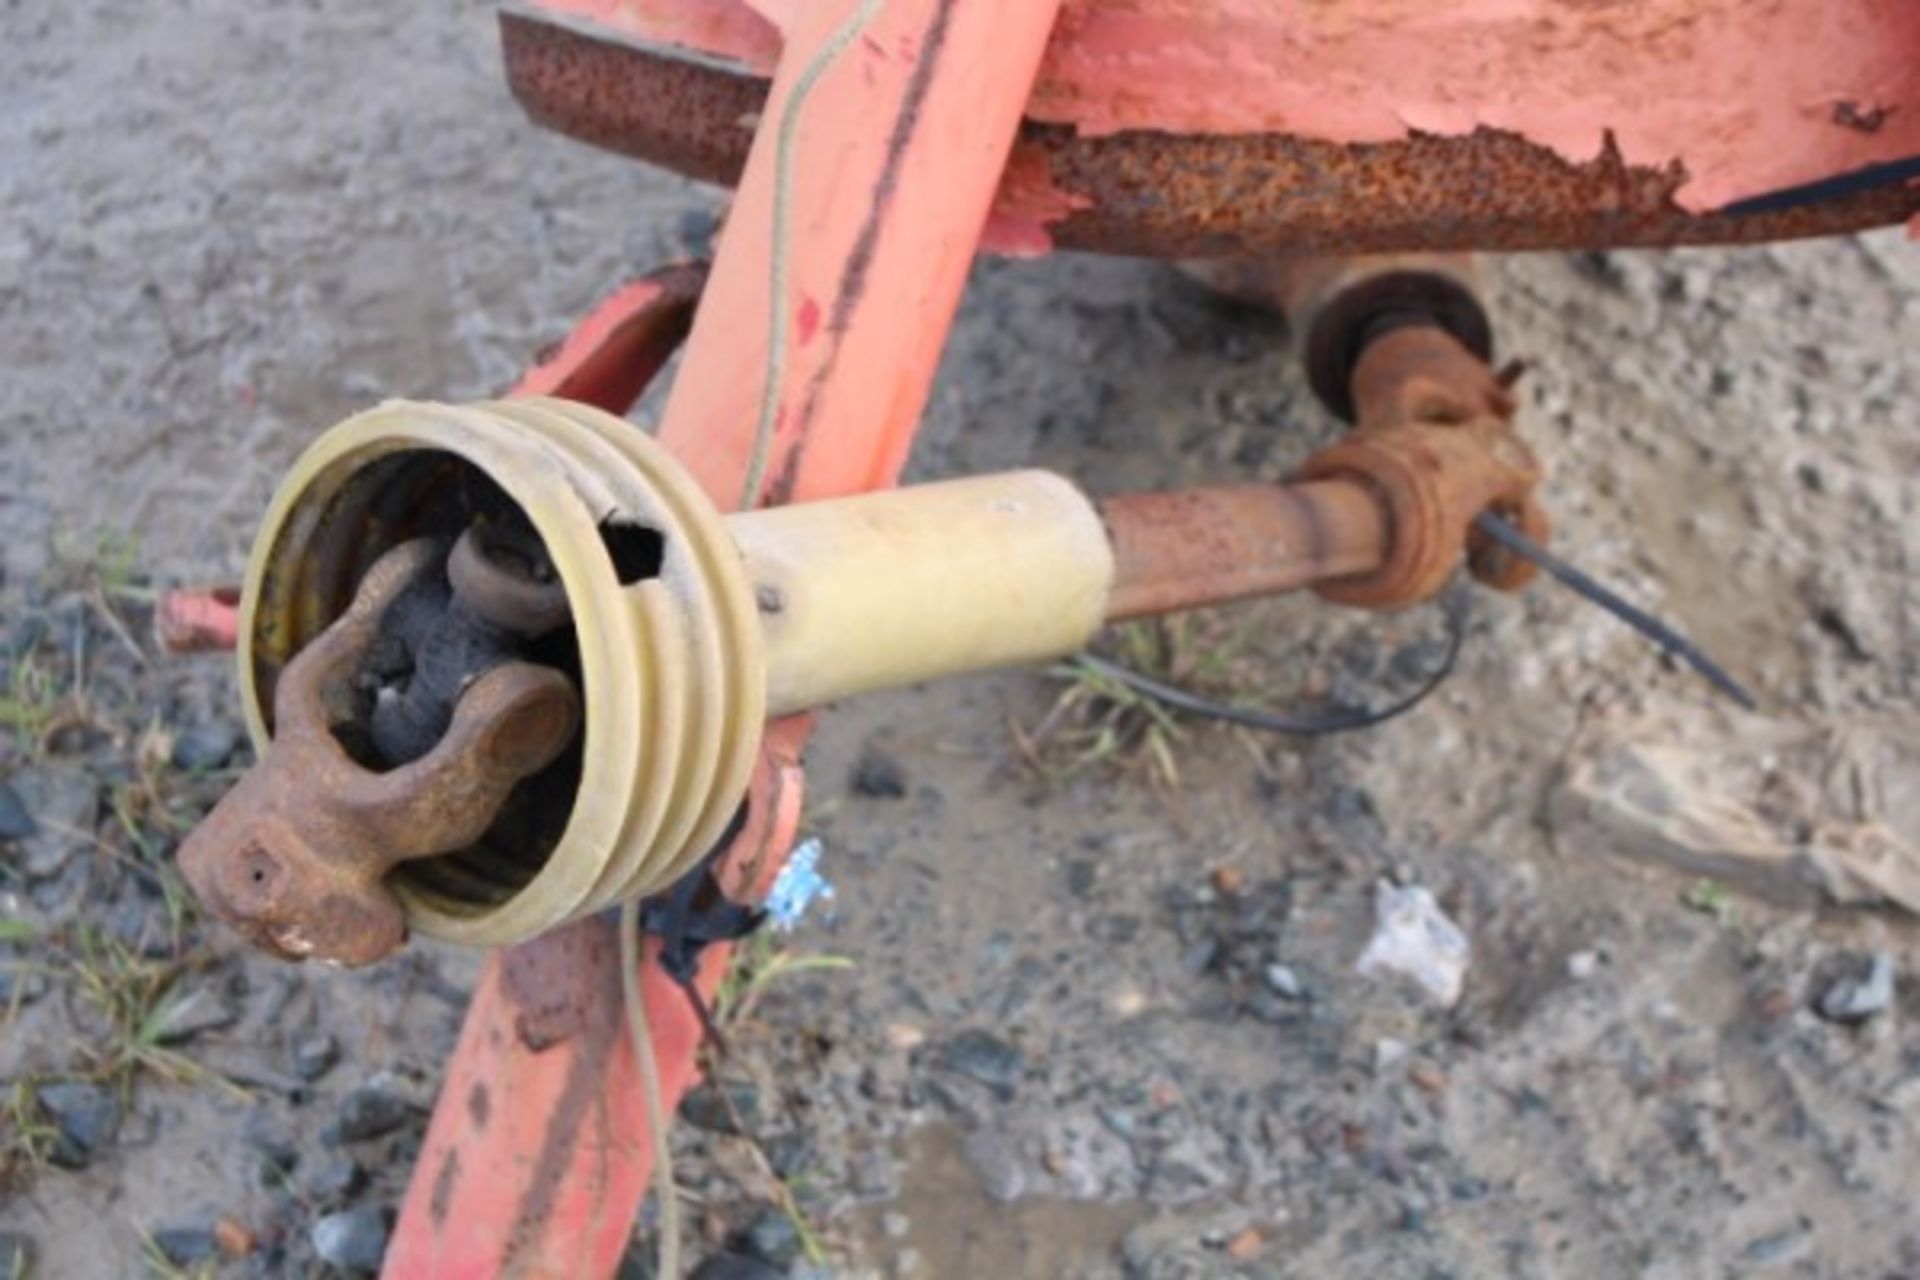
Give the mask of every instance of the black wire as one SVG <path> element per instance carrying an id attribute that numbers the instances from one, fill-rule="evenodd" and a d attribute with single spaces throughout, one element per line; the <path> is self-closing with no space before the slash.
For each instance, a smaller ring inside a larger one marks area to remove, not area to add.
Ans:
<path id="1" fill-rule="evenodd" d="M 1745 709 L 1756 710 L 1757 703 L 1749 691 L 1693 643 L 1649 613 L 1633 605 L 1574 566 L 1553 554 L 1502 518 L 1488 511 L 1475 518 L 1476 529 L 1509 551 L 1533 563 L 1579 595 L 1616 616 L 1688 666 Z"/>
<path id="2" fill-rule="evenodd" d="M 1080 665 L 1169 707 L 1207 719 L 1237 724 L 1264 732 L 1301 736 L 1322 736 L 1374 727 L 1410 711 L 1437 690 L 1454 671 L 1467 628 L 1470 598 L 1463 590 L 1445 601 L 1444 611 L 1448 621 L 1448 645 L 1440 666 L 1418 689 L 1399 701 L 1377 710 L 1347 707 L 1315 712 L 1282 713 L 1218 703 L 1097 655 L 1083 654 L 1076 660 Z"/>

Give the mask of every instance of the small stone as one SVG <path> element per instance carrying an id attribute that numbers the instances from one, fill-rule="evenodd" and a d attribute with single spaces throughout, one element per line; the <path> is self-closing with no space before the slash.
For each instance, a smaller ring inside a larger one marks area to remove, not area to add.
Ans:
<path id="1" fill-rule="evenodd" d="M 1376 886 L 1376 929 L 1355 969 L 1364 977 L 1388 972 L 1409 978 L 1440 1005 L 1450 1008 L 1459 1002 L 1471 948 L 1465 935 L 1443 912 L 1428 888 L 1420 886 L 1397 886 L 1383 880 Z"/>
<path id="2" fill-rule="evenodd" d="M 751 1131 L 758 1130 L 761 1120 L 761 1101 L 758 1089 L 748 1082 L 734 1082 L 719 1084 L 709 1082 L 689 1092 L 682 1103 L 678 1116 L 695 1127 L 714 1133 L 738 1135 L 745 1129 Z"/>
<path id="3" fill-rule="evenodd" d="M 1407 1043 L 1392 1037 L 1384 1037 L 1376 1042 L 1374 1050 L 1374 1070 L 1376 1074 L 1385 1074 L 1406 1058 L 1410 1051 Z"/>
<path id="4" fill-rule="evenodd" d="M 1753 1268 L 1769 1268 L 1797 1261 L 1811 1252 L 1812 1235 L 1802 1224 L 1750 1243 L 1742 1252 L 1742 1260 Z"/>
<path id="5" fill-rule="evenodd" d="M 1224 1247 L 1227 1255 L 1238 1261 L 1249 1261 L 1258 1256 L 1265 1242 L 1264 1237 L 1258 1228 L 1249 1226 L 1232 1237 Z"/>
<path id="6" fill-rule="evenodd" d="M 72 765 L 44 764 L 22 770 L 12 778 L 12 787 L 36 826 L 35 832 L 18 840 L 22 869 L 31 879 L 49 879 L 59 874 L 74 854 L 89 846 L 98 816 L 100 789 L 98 780 L 88 772 Z"/>
<path id="7" fill-rule="evenodd" d="M 1194 976 L 1200 976 L 1215 968 L 1220 958 L 1221 948 L 1217 939 L 1205 938 L 1187 948 L 1181 958 L 1181 967 L 1187 973 Z"/>
<path id="8" fill-rule="evenodd" d="M 18 841 L 36 834 L 39 828 L 23 799 L 10 783 L 0 779 L 0 841 Z"/>
<path id="9" fill-rule="evenodd" d="M 904 1239 L 911 1231 L 911 1219 L 906 1215 L 898 1212 L 890 1211 L 883 1214 L 881 1221 L 882 1230 L 888 1238 L 896 1240 Z"/>
<path id="10" fill-rule="evenodd" d="M 765 1140 L 762 1145 L 770 1167 L 777 1177 L 791 1180 L 805 1173 L 817 1163 L 817 1154 L 810 1140 L 802 1133 L 787 1133 Z"/>
<path id="11" fill-rule="evenodd" d="M 306 1189 L 313 1199 L 320 1202 L 337 1203 L 351 1198 L 364 1188 L 367 1180 L 365 1172 L 359 1164 L 349 1156 L 341 1154 L 330 1159 L 306 1180 Z"/>
<path id="12" fill-rule="evenodd" d="M 1091 860 L 1075 860 L 1067 864 L 1065 871 L 1066 884 L 1069 892 L 1076 897 L 1084 898 L 1092 892 L 1099 880 L 1099 864 Z"/>
<path id="13" fill-rule="evenodd" d="M 1019 1050 L 984 1030 L 966 1030 L 944 1044 L 938 1061 L 945 1069 L 985 1085 L 1004 1101 L 1011 1098 L 1024 1072 L 1025 1062 Z"/>
<path id="14" fill-rule="evenodd" d="M 261 1106 L 252 1111 L 243 1126 L 242 1135 L 247 1144 L 261 1155 L 260 1173 L 260 1184 L 271 1189 L 282 1186 L 286 1176 L 299 1162 L 299 1149 L 269 1110 Z"/>
<path id="15" fill-rule="evenodd" d="M 1275 963 L 1265 967 L 1263 975 L 1267 985 L 1275 992 L 1285 998 L 1292 1000 L 1298 1000 L 1304 997 L 1304 988 L 1294 970 L 1287 965 Z"/>
<path id="16" fill-rule="evenodd" d="M 217 1247 L 223 1256 L 230 1259 L 244 1258 L 252 1253 L 256 1244 L 255 1236 L 245 1225 L 231 1218 L 222 1217 L 214 1225 L 213 1234 Z"/>
<path id="17" fill-rule="evenodd" d="M 732 1253 L 722 1253 L 708 1257 L 691 1273 L 690 1280 L 784 1280 L 789 1273 L 755 1258 Z"/>
<path id="18" fill-rule="evenodd" d="M 1592 977 L 1599 967 L 1599 956 L 1592 950 L 1583 950 L 1572 953 L 1567 959 L 1567 969 L 1569 977 L 1575 981 L 1584 981 Z"/>
<path id="19" fill-rule="evenodd" d="M 325 1033 L 316 1033 L 302 1037 L 292 1048 L 292 1070 L 300 1079 L 311 1082 L 320 1079 L 336 1065 L 340 1055 L 339 1045 L 332 1035 Z"/>
<path id="20" fill-rule="evenodd" d="M 1464 1176 L 1455 1180 L 1449 1187 L 1450 1195 L 1457 1201 L 1465 1203 L 1474 1203 L 1485 1199 L 1490 1191 L 1490 1184 L 1484 1179 L 1473 1176 Z"/>
<path id="21" fill-rule="evenodd" d="M 386 1250 L 388 1227 L 385 1213 L 379 1207 L 368 1205 L 328 1214 L 316 1221 L 311 1231 L 311 1242 L 316 1253 L 328 1265 L 349 1271 L 372 1272 L 378 1268 Z"/>
<path id="22" fill-rule="evenodd" d="M 1859 977 L 1844 978 L 1834 983 L 1820 998 L 1817 1008 L 1821 1016 L 1832 1022 L 1847 1025 L 1861 1024 L 1886 1011 L 1892 1005 L 1894 994 L 1894 968 L 1891 956 L 1884 952 L 1876 952 L 1870 959 L 1866 973 Z"/>
<path id="23" fill-rule="evenodd" d="M 160 1044 L 177 1044 L 186 1042 L 204 1033 L 229 1027 L 238 1020 L 238 1011 L 221 991 L 209 984 L 202 984 L 190 988 L 163 1006 L 152 1029 L 154 1036 Z"/>
<path id="24" fill-rule="evenodd" d="M 36 1255 L 32 1239 L 23 1233 L 0 1230 L 0 1276 L 12 1280 L 16 1277 L 23 1278 L 31 1275 Z"/>
<path id="25" fill-rule="evenodd" d="M 178 1226 L 156 1230 L 150 1234 L 153 1246 L 166 1260 L 178 1267 L 190 1267 L 213 1258 L 218 1250 L 218 1245 L 212 1228 L 197 1226 Z"/>
<path id="26" fill-rule="evenodd" d="M 871 798 L 897 799 L 907 795 L 908 784 L 904 769 L 895 758 L 870 745 L 863 753 L 856 766 L 852 778 L 852 788 L 857 794 Z"/>
<path id="27" fill-rule="evenodd" d="M 60 1082 L 39 1087 L 35 1094 L 41 1107 L 55 1122 L 59 1132 L 49 1157 L 53 1164 L 66 1168 L 82 1168 L 113 1141 L 118 1132 L 122 1117 L 120 1103 L 113 1093 L 97 1086 L 75 1082 Z"/>
<path id="28" fill-rule="evenodd" d="M 1245 889 L 1245 874 L 1238 868 L 1227 866 L 1214 868 L 1210 876 L 1211 884 L 1218 893 L 1227 897 L 1238 897 Z"/>
<path id="29" fill-rule="evenodd" d="M 1432 1063 L 1418 1062 L 1409 1067 L 1408 1079 L 1414 1086 L 1431 1095 L 1439 1095 L 1445 1092 L 1449 1082 L 1446 1073 Z"/>
<path id="30" fill-rule="evenodd" d="M 44 996 L 49 988 L 49 982 L 45 975 L 37 972 L 22 972 L 0 968 L 0 1006 L 12 1006 L 16 1001 L 22 1006 L 31 1004 Z"/>
<path id="31" fill-rule="evenodd" d="M 175 736 L 171 757 L 172 766 L 184 772 L 207 772 L 224 767 L 232 759 L 242 740 L 241 730 L 233 722 L 221 720 L 187 729 Z"/>
<path id="32" fill-rule="evenodd" d="M 760 1212 L 731 1245 L 735 1251 L 775 1267 L 788 1267 L 802 1255 L 803 1244 L 794 1223 L 785 1213 L 770 1209 Z"/>
<path id="33" fill-rule="evenodd" d="M 339 1116 L 332 1128 L 332 1136 L 336 1142 L 358 1142 L 383 1137 L 403 1127 L 415 1116 L 415 1109 L 408 1101 L 389 1092 L 370 1086 L 364 1086 L 349 1093 L 343 1102 Z"/>

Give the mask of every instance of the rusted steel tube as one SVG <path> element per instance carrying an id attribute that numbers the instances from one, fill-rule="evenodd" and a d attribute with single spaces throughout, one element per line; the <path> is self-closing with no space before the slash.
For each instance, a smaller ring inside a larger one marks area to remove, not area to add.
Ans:
<path id="1" fill-rule="evenodd" d="M 1364 483 L 1344 478 L 1285 485 L 1234 485 L 1175 492 L 1131 494 L 1109 498 L 1097 504 L 1113 549 L 1115 567 L 1106 616 L 1113 621 L 1294 590 L 1334 579 L 1374 572 L 1385 562 L 1391 533 L 1384 504 Z"/>

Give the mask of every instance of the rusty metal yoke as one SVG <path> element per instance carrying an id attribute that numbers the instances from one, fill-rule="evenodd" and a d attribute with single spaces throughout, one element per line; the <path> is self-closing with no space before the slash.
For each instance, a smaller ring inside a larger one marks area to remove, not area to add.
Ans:
<path id="1" fill-rule="evenodd" d="M 401 946 L 408 930 L 401 906 L 381 882 L 396 863 L 454 851 L 481 838 L 517 783 L 549 765 L 573 737 L 581 716 L 572 682 L 557 670 L 528 662 L 509 662 L 478 677 L 459 697 L 450 727 L 431 751 L 415 762 L 382 772 L 355 761 L 334 731 L 352 717 L 352 678 L 378 634 L 387 608 L 422 575 L 438 570 L 442 547 L 426 538 L 394 547 L 367 572 L 348 611 L 290 662 L 275 688 L 275 737 L 258 762 L 190 836 L 180 854 L 181 867 L 200 899 L 257 945 L 291 960 L 316 955 L 350 965 L 370 963 Z"/>
<path id="2" fill-rule="evenodd" d="M 1315 589 L 1332 602 L 1370 608 L 1398 608 L 1436 595 L 1465 559 L 1477 580 L 1498 590 L 1515 591 L 1533 578 L 1535 566 L 1486 543 L 1473 530 L 1474 519 L 1489 509 L 1509 520 L 1536 541 L 1545 542 L 1551 524 L 1534 493 L 1543 473 L 1535 456 L 1514 430 L 1515 399 L 1485 362 L 1439 326 L 1415 324 L 1393 330 L 1365 345 L 1351 382 L 1358 425 L 1347 437 L 1310 458 L 1299 473 L 1307 481 L 1357 477 L 1374 488 L 1387 509 L 1390 533 L 1385 561 L 1372 572 L 1321 584 Z"/>

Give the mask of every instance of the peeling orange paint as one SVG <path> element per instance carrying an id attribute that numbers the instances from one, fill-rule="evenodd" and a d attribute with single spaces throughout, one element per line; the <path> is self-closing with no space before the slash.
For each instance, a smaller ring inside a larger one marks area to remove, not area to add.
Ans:
<path id="1" fill-rule="evenodd" d="M 1049 164 L 1040 152 L 1015 150 L 1004 172 L 997 199 L 983 232 L 980 246 L 984 251 L 1007 257 L 1040 257 L 1052 252 L 1053 242 L 1048 226 L 1078 210 L 1092 207 L 1094 201 L 1083 195 L 1065 190 L 1055 184 Z"/>
<path id="2" fill-rule="evenodd" d="M 1283 133 L 1336 142 L 1386 142 L 1418 132 L 1458 135 L 1485 126 L 1518 134 L 1578 162 L 1590 162 L 1610 144 L 1626 164 L 1661 169 L 1678 162 L 1688 176 L 1676 199 L 1692 211 L 1920 152 L 1920 0 L 1067 0 L 1027 110 L 1030 117 L 1097 135 L 1138 129 L 1207 134 Z M 655 41 L 669 41 L 753 65 L 769 64 L 779 36 L 767 19 L 788 12 L 795 0 L 541 0 L 541 4 Z"/>

